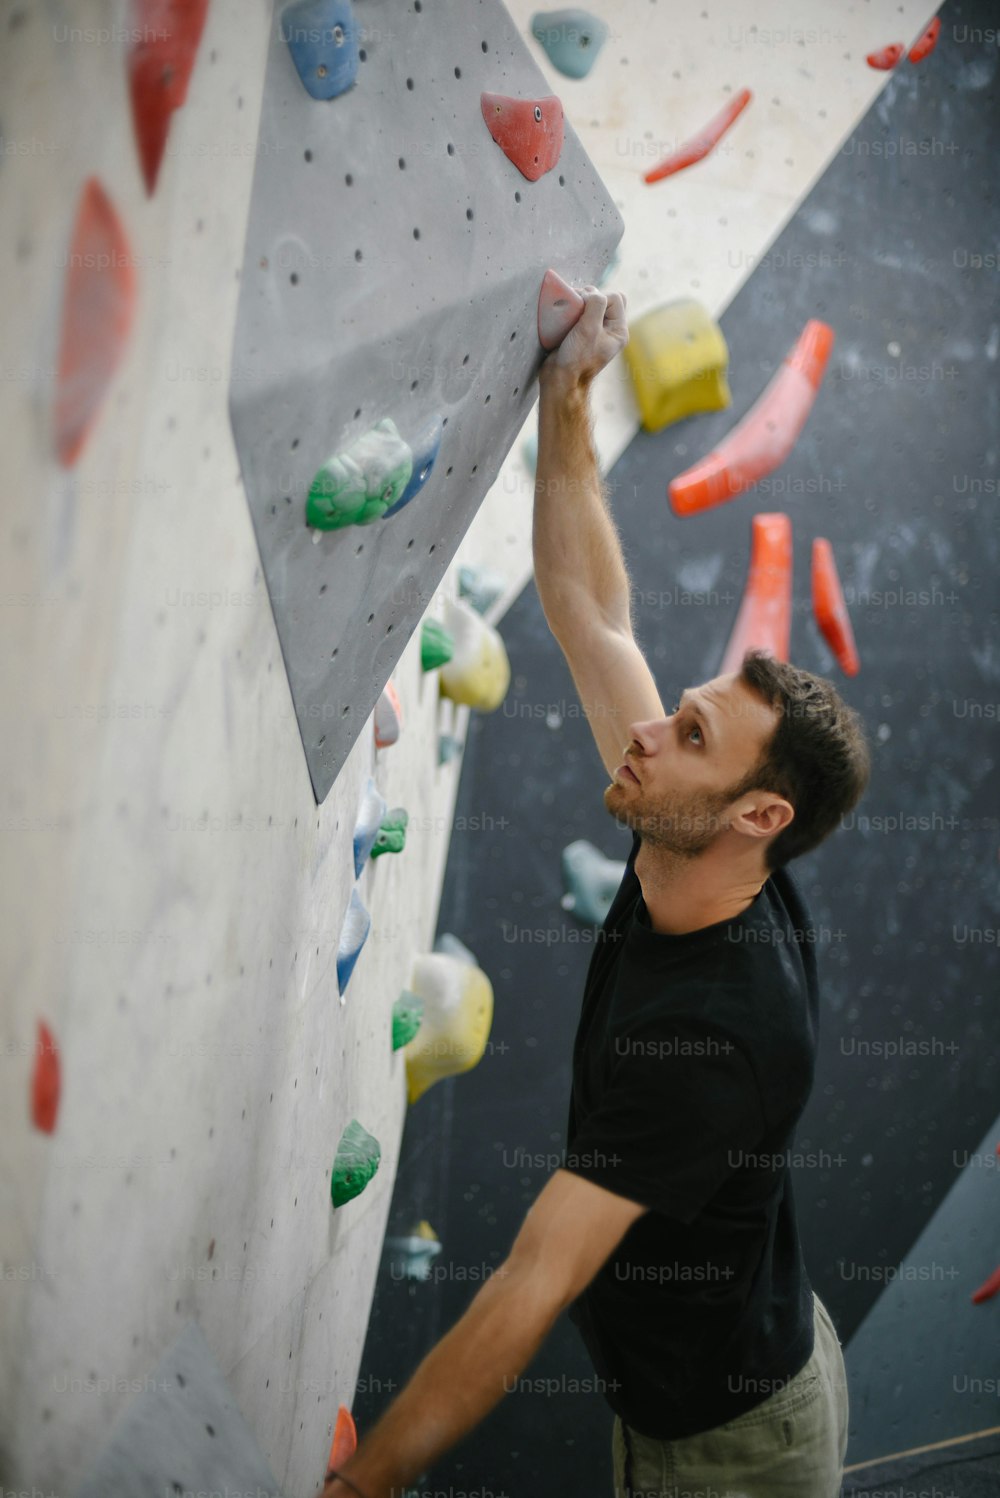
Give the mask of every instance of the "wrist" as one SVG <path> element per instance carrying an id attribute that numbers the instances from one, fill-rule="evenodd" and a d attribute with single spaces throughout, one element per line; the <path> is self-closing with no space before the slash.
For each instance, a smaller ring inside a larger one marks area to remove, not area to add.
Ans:
<path id="1" fill-rule="evenodd" d="M 558 364 L 542 364 L 539 374 L 539 388 L 541 397 L 561 401 L 586 403 L 590 381 L 582 378 L 579 374 L 560 367 Z"/>

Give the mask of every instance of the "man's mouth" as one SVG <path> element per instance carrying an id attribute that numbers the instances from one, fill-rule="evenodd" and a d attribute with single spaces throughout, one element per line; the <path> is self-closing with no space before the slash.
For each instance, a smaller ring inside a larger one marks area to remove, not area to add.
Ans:
<path id="1" fill-rule="evenodd" d="M 638 778 L 627 763 L 623 763 L 619 768 L 619 773 L 623 773 L 633 780 L 636 784 L 640 784 Z"/>

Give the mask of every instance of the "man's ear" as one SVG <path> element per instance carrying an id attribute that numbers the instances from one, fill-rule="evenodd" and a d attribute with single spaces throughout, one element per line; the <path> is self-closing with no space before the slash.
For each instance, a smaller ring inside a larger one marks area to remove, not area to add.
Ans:
<path id="1" fill-rule="evenodd" d="M 768 838 L 778 834 L 794 819 L 794 809 L 788 801 L 774 793 L 760 792 L 753 800 L 749 800 L 743 810 L 735 815 L 730 824 L 733 830 L 745 835 L 757 838 Z"/>

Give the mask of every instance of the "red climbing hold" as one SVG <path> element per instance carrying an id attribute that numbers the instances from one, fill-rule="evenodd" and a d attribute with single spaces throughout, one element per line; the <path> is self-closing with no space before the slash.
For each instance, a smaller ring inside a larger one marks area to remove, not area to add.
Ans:
<path id="1" fill-rule="evenodd" d="M 535 181 L 557 165 L 562 150 L 564 131 L 563 107 L 557 96 L 523 100 L 486 92 L 481 95 L 482 114 L 492 137 L 508 158 L 528 180 Z"/>
<path id="2" fill-rule="evenodd" d="M 328 1469 L 338 1470 L 354 1453 L 357 1447 L 357 1437 L 356 1428 L 351 1411 L 342 1403 L 339 1407 L 328 1463 Z"/>
<path id="3" fill-rule="evenodd" d="M 184 103 L 207 12 L 208 0 L 130 0 L 130 43 L 127 60 L 128 74 L 134 127 L 147 194 L 154 192 L 172 115 Z"/>
<path id="4" fill-rule="evenodd" d="M 31 1115 L 34 1126 L 42 1132 L 53 1133 L 56 1125 L 60 1094 L 60 1070 L 58 1049 L 51 1033 L 44 1021 L 39 1021 L 37 1028 L 36 1057 L 32 1080 L 31 1101 Z"/>
<path id="5" fill-rule="evenodd" d="M 71 468 L 80 454 L 121 357 L 130 330 L 135 300 L 135 274 L 130 246 L 118 215 L 100 183 L 93 177 L 86 182 L 80 198 L 69 253 L 64 297 L 55 404 L 55 445 L 60 464 Z"/>
<path id="6" fill-rule="evenodd" d="M 820 629 L 844 672 L 849 675 L 857 675 L 860 664 L 853 633 L 830 542 L 823 538 L 816 538 L 813 543 L 812 560 L 812 588 L 814 613 Z"/>
<path id="7" fill-rule="evenodd" d="M 700 131 L 680 146 L 644 175 L 644 182 L 651 184 L 670 176 L 700 161 L 711 152 L 721 138 L 725 134 L 752 99 L 752 91 L 744 88 Z"/>
<path id="8" fill-rule="evenodd" d="M 545 350 L 556 349 L 582 314 L 585 304 L 583 297 L 554 271 L 547 269 L 540 290 L 537 312 L 537 324 L 539 341 Z"/>
<path id="9" fill-rule="evenodd" d="M 860 664 L 853 633 L 830 542 L 824 538 L 814 538 L 812 553 L 812 589 L 814 614 L 820 629 L 846 675 L 857 675 Z"/>
<path id="10" fill-rule="evenodd" d="M 792 561 L 792 529 L 789 517 L 781 512 L 757 514 L 753 517 L 751 557 L 745 593 L 719 670 L 721 675 L 738 671 L 746 650 L 756 648 L 766 650 L 780 661 L 787 661 L 790 634 Z"/>
<path id="11" fill-rule="evenodd" d="M 806 421 L 823 378 L 835 337 L 831 327 L 819 320 L 809 320 L 779 370 L 754 406 L 709 455 L 673 480 L 668 490 L 672 507 L 678 515 L 690 515 L 730 499 L 778 467 L 789 455 Z"/>
<path id="12" fill-rule="evenodd" d="M 998 1267 L 978 1289 L 972 1294 L 971 1299 L 973 1303 L 978 1304 L 990 1299 L 1000 1291 L 1000 1267 Z"/>
<path id="13" fill-rule="evenodd" d="M 908 60 L 912 63 L 918 63 L 928 56 L 935 48 L 940 34 L 942 23 L 939 16 L 935 16 L 923 34 L 910 50 L 908 54 Z"/>
<path id="14" fill-rule="evenodd" d="M 868 54 L 866 60 L 869 66 L 874 69 L 886 71 L 894 68 L 904 53 L 905 47 L 901 42 L 887 46 L 877 51 Z"/>

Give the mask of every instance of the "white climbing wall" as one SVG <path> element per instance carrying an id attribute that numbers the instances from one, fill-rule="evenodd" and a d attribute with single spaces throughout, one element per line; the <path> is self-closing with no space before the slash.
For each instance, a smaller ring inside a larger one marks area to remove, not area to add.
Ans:
<path id="1" fill-rule="evenodd" d="M 459 764 L 437 767 L 437 733 L 464 730 L 465 711 L 438 704 L 435 678 L 422 678 L 415 634 L 394 673 L 406 716 L 403 740 L 378 754 L 362 733 L 322 808 L 315 808 L 230 432 L 226 398 L 246 226 L 272 14 L 268 0 L 212 0 L 185 107 L 174 115 L 156 193 L 147 198 L 137 163 L 124 73 L 126 6 L 105 0 L 8 0 L 0 20 L 0 244 L 4 525 L 3 781 L 0 1122 L 0 1482 L 69 1494 L 123 1409 L 187 1320 L 196 1320 L 277 1477 L 289 1494 L 311 1494 L 322 1471 L 338 1402 L 351 1404 L 406 1107 L 401 1057 L 388 1051 L 388 1016 L 415 954 L 431 944 Z M 917 35 L 928 15 L 911 0 L 797 7 L 798 41 L 779 0 L 755 8 L 756 39 L 737 0 L 688 9 L 616 0 L 612 36 L 587 81 L 563 79 L 527 41 L 626 219 L 620 273 L 633 315 L 674 296 L 694 295 L 720 313 L 886 80 L 863 63 L 870 48 Z M 93 174 L 112 196 L 130 237 L 139 289 L 135 325 L 107 402 L 77 467 L 66 472 L 52 458 L 52 394 L 67 241 L 81 184 Z M 531 485 L 515 445 L 429 608 L 439 618 L 461 561 L 502 569 L 510 585 L 488 617 L 498 620 L 530 572 Z M 412 813 L 406 853 L 368 866 L 360 888 L 375 921 L 342 1007 L 333 971 L 341 920 L 354 883 L 349 844 L 361 788 L 372 771 L 386 800 Z M 756 93 L 723 151 L 679 178 L 646 188 L 640 175 L 659 153 L 699 128 L 742 85 Z M 326 1184 L 340 1131 L 355 1116 L 382 1141 L 382 1166 L 367 1192 L 333 1214 Z M 61 1048 L 64 1088 L 56 1133 L 35 1132 L 27 1110 L 37 1022 L 48 1021 Z M 624 367 L 615 368 L 597 387 L 599 448 L 609 464 L 635 429 Z M 836 225 L 816 224 L 817 252 L 836 252 Z M 367 16 L 391 16 L 396 0 L 356 0 Z M 511 10 L 525 37 L 532 8 L 517 0 Z"/>

